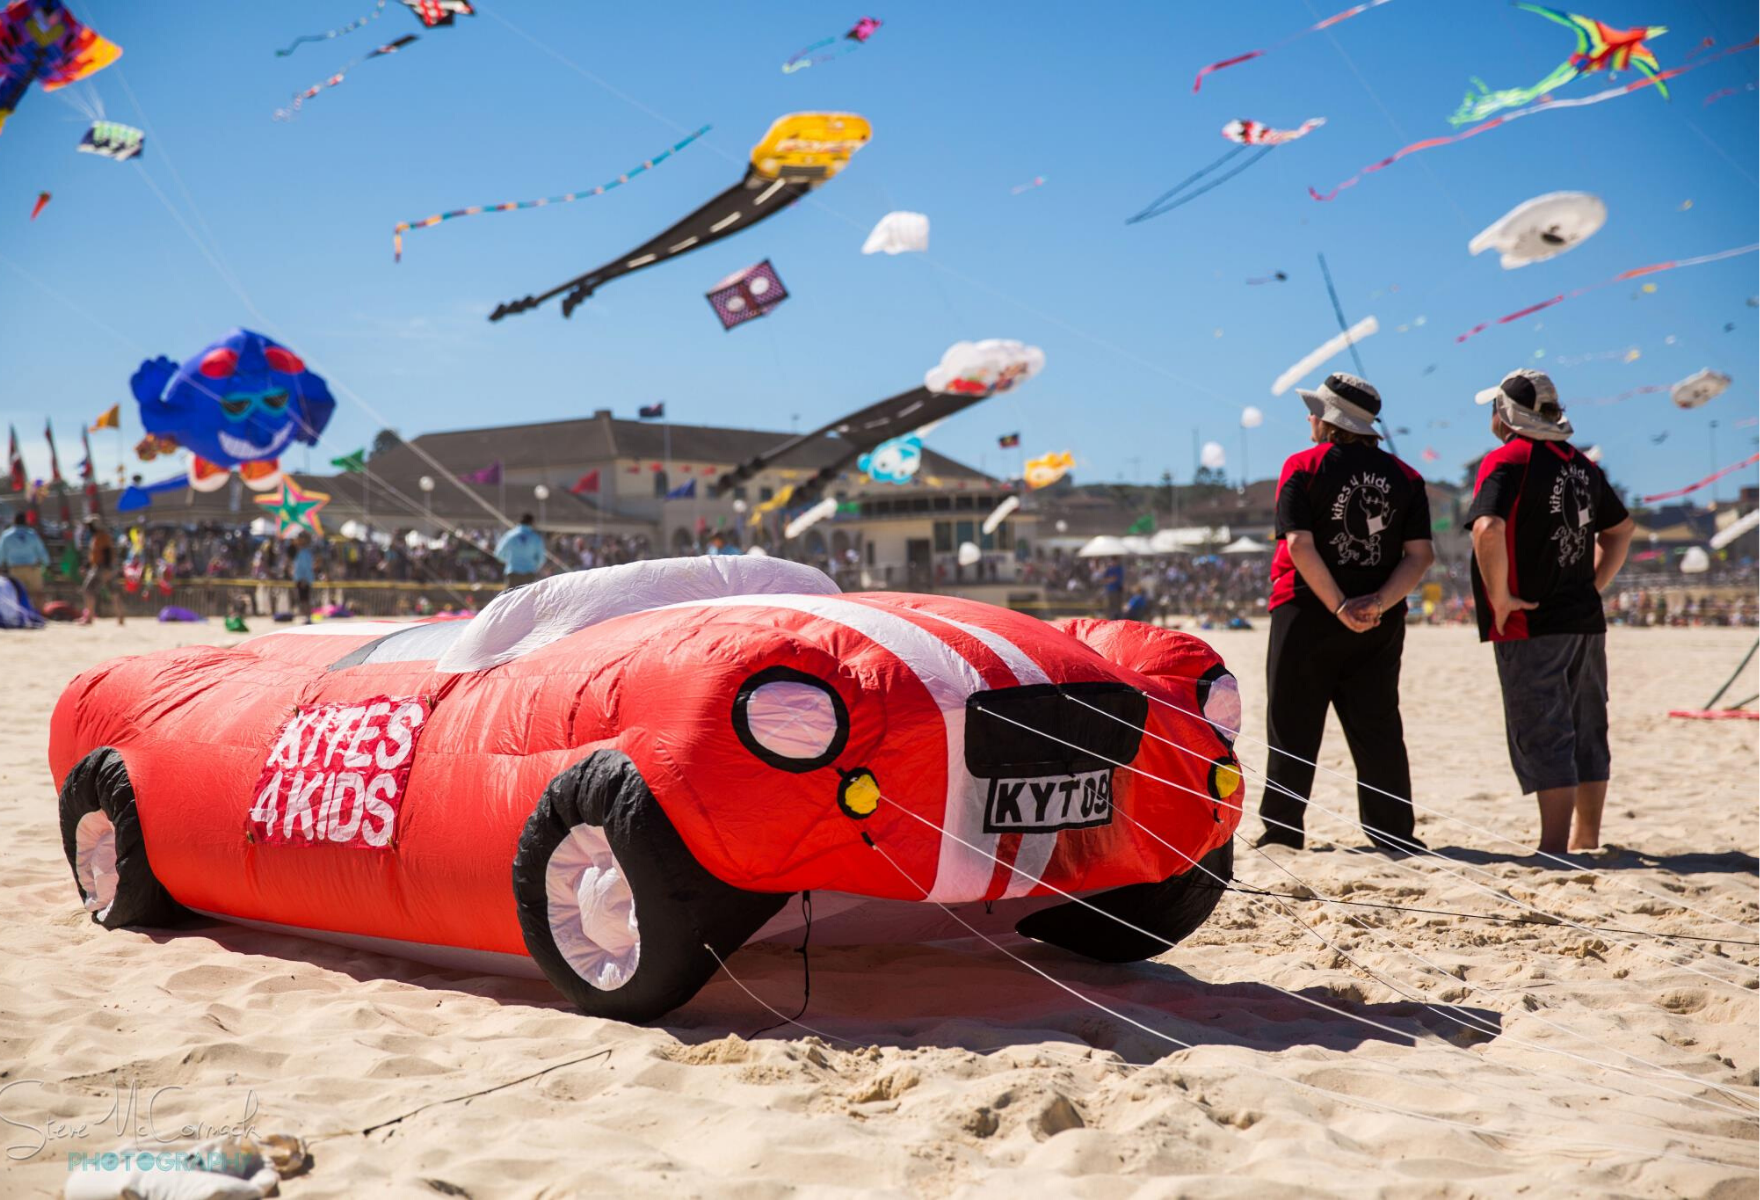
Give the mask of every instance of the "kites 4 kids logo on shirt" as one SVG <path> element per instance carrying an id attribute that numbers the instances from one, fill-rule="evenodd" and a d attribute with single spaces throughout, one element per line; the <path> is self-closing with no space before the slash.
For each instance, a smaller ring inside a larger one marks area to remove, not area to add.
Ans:
<path id="1" fill-rule="evenodd" d="M 1379 565 L 1382 555 L 1381 537 L 1387 528 L 1392 510 L 1390 481 L 1384 476 L 1366 473 L 1354 476 L 1335 498 L 1330 511 L 1331 520 L 1341 529 L 1331 540 L 1340 565 L 1360 564 L 1367 566 Z"/>
<path id="2" fill-rule="evenodd" d="M 1590 535 L 1594 525 L 1594 489 L 1588 470 L 1578 463 L 1571 463 L 1560 470 L 1554 481 L 1548 504 L 1549 512 L 1557 521 L 1550 540 L 1558 543 L 1560 567 L 1569 567 L 1581 560 L 1587 552 Z"/>
<path id="3" fill-rule="evenodd" d="M 336 844 L 384 850 L 392 844 L 397 816 L 406 790 L 417 739 L 431 709 L 422 699 L 386 697 L 350 704 L 325 705 L 298 712 L 281 727 L 257 783 L 247 829 L 252 841 L 272 845 Z"/>

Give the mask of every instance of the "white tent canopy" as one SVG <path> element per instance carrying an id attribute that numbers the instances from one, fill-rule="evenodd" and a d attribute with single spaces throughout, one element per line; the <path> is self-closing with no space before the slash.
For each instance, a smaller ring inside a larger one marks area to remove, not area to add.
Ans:
<path id="1" fill-rule="evenodd" d="M 1077 551 L 1077 557 L 1084 558 L 1107 557 L 1123 557 L 1133 553 L 1122 538 L 1108 535 L 1099 535 L 1092 538 Z"/>
<path id="2" fill-rule="evenodd" d="M 1223 547 L 1219 553 L 1226 554 L 1244 554 L 1265 553 L 1271 550 L 1273 546 L 1246 536 L 1242 536 Z"/>
<path id="3" fill-rule="evenodd" d="M 1229 532 L 1227 527 L 1206 527 L 1197 526 L 1162 529 L 1157 531 L 1150 539 L 1152 553 L 1165 554 L 1190 551 L 1228 540 Z"/>

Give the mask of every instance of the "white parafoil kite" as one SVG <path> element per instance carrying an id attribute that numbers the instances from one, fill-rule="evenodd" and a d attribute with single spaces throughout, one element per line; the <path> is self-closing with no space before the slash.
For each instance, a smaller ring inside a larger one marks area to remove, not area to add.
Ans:
<path id="1" fill-rule="evenodd" d="M 1377 332 L 1379 328 L 1377 318 L 1369 315 L 1348 330 L 1329 339 L 1289 368 L 1274 381 L 1271 389 L 1273 396 L 1280 396 L 1312 371 L 1351 345 Z"/>
<path id="2" fill-rule="evenodd" d="M 1470 253 L 1477 255 L 1488 249 L 1501 250 L 1501 266 L 1507 270 L 1546 260 L 1566 252 L 1599 231 L 1606 221 L 1607 208 L 1600 198 L 1586 192 L 1556 192 L 1531 199 L 1517 206 L 1472 239 L 1469 244 Z"/>
<path id="3" fill-rule="evenodd" d="M 1583 454 L 1590 462 L 1598 464 L 1603 461 L 1604 453 L 1599 445 L 1597 444 L 1588 447 L 1583 450 Z"/>
<path id="4" fill-rule="evenodd" d="M 1004 498 L 985 519 L 981 526 L 982 533 L 986 535 L 992 534 L 1006 518 L 1020 507 L 1020 499 L 1016 496 L 1011 495 Z"/>
<path id="5" fill-rule="evenodd" d="M 1711 563 L 1708 552 L 1703 547 L 1691 546 L 1683 553 L 1679 563 L 1679 571 L 1684 574 L 1701 574 L 1706 572 L 1710 569 Z"/>
<path id="6" fill-rule="evenodd" d="M 979 547 L 973 542 L 968 541 L 960 544 L 957 551 L 957 562 L 963 566 L 972 566 L 980 562 L 982 558 L 982 553 Z"/>
<path id="7" fill-rule="evenodd" d="M 905 211 L 896 211 L 887 214 L 877 223 L 862 246 L 862 253 L 866 255 L 881 253 L 892 255 L 908 252 L 927 252 L 929 237 L 929 218 L 924 214 Z"/>
<path id="8" fill-rule="evenodd" d="M 1670 391 L 1670 399 L 1679 408 L 1690 409 L 1702 406 L 1723 393 L 1732 382 L 1732 378 L 1728 375 L 1705 368 L 1673 385 Z"/>
<path id="9" fill-rule="evenodd" d="M 1253 429 L 1262 425 L 1264 418 L 1264 414 L 1258 407 L 1249 405 L 1243 408 L 1240 418 L 1240 423 L 1243 429 Z"/>
<path id="10" fill-rule="evenodd" d="M 1205 442 L 1200 453 L 1200 463 L 1202 467 L 1212 470 L 1221 470 L 1226 464 L 1226 455 L 1224 447 L 1218 442 Z"/>
<path id="11" fill-rule="evenodd" d="M 938 365 L 927 372 L 924 381 L 926 387 L 933 392 L 960 395 L 987 396 L 1005 391 L 1037 374 L 1044 366 L 1045 356 L 1041 348 L 1010 339 L 988 339 L 977 342 L 958 342 L 948 348 Z"/>

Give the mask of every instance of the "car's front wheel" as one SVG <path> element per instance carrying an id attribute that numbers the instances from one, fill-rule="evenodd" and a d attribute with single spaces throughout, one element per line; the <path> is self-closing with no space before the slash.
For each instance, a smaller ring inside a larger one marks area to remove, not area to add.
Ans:
<path id="1" fill-rule="evenodd" d="M 120 752 L 105 746 L 90 753 L 71 769 L 59 793 L 59 816 L 65 851 L 84 905 L 95 922 L 112 929 L 127 926 L 160 927 L 176 923 L 188 913 L 168 894 L 152 870 L 141 830 L 134 790 Z"/>
<path id="2" fill-rule="evenodd" d="M 515 898 L 527 950 L 560 991 L 586 1014 L 628 1021 L 650 1021 L 687 1002 L 718 970 L 717 958 L 732 954 L 785 904 L 787 895 L 749 892 L 720 882 L 694 859 L 629 757 L 604 749 L 558 775 L 549 785 L 522 833 L 512 870 Z"/>

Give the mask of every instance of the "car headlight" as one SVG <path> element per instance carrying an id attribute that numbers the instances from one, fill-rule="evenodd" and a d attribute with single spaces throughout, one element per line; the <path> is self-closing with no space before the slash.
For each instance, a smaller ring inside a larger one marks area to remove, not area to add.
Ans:
<path id="1" fill-rule="evenodd" d="M 847 708 L 831 685 L 807 673 L 777 665 L 752 675 L 741 687 L 734 702 L 732 720 L 738 740 L 760 761 L 782 770 L 801 774 L 832 764 L 845 747 L 850 726 Z"/>

